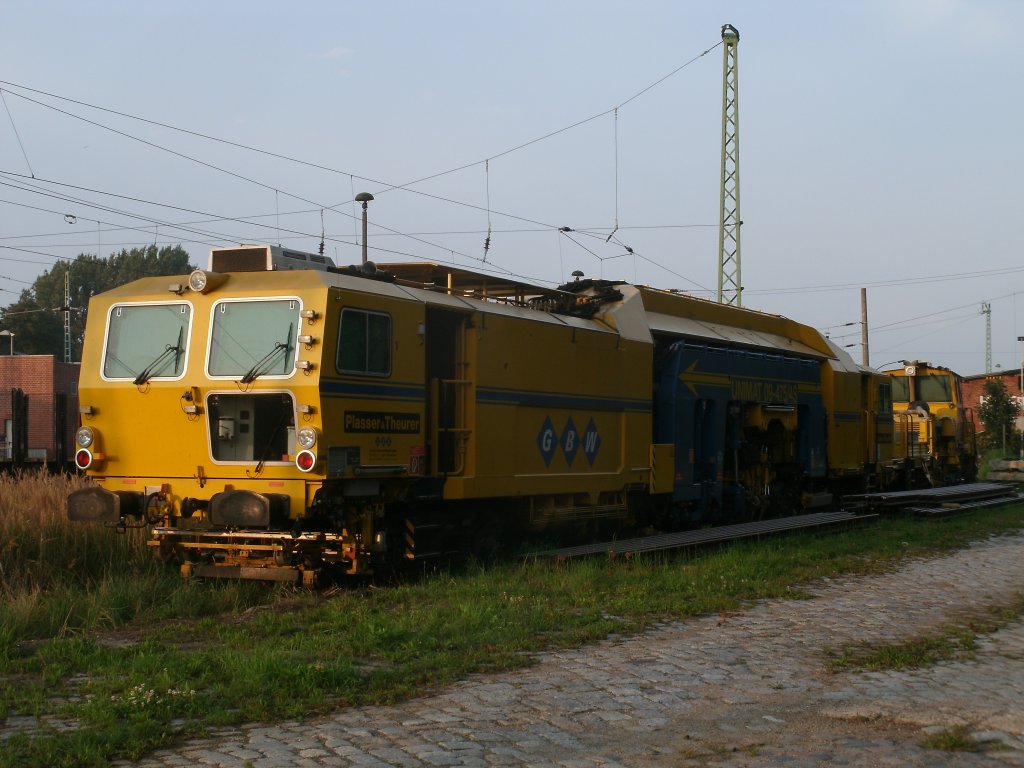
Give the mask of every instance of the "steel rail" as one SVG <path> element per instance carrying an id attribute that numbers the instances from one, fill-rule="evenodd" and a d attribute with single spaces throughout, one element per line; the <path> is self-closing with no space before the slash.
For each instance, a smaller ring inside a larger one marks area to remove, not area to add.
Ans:
<path id="1" fill-rule="evenodd" d="M 995 498 L 1016 495 L 1015 486 L 1011 484 L 986 482 L 915 490 L 893 491 L 847 495 L 843 497 L 843 504 L 866 504 L 870 506 L 902 506 L 917 502 L 930 503 L 939 503 L 955 501 L 967 501 L 980 499 Z"/>
<path id="2" fill-rule="evenodd" d="M 857 525 L 877 520 L 877 515 L 857 515 L 850 512 L 822 512 L 762 521 L 625 539 L 530 553 L 523 556 L 524 560 L 555 559 L 566 559 L 604 554 L 612 556 L 672 550 L 799 530 Z"/>

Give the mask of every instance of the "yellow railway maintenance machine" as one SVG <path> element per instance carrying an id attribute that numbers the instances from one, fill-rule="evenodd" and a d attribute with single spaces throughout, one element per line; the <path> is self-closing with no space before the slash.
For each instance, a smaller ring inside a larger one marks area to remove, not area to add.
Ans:
<path id="1" fill-rule="evenodd" d="M 326 259 L 266 245 L 212 250 L 208 267 L 185 278 L 144 278 L 91 299 L 80 383 L 81 415 L 76 464 L 98 483 L 69 496 L 69 519 L 152 528 L 151 546 L 164 560 L 182 562 L 183 574 L 306 581 L 325 563 L 349 574 L 368 573 L 390 558 L 416 559 L 485 538 L 505 523 L 531 526 L 625 518 L 627 494 L 650 485 L 651 342 L 640 301 L 624 302 L 557 293 L 426 263 L 337 269 Z M 566 304 L 567 312 L 536 311 L 527 305 Z"/>
<path id="2" fill-rule="evenodd" d="M 974 426 L 963 403 L 960 376 L 949 369 L 914 360 L 904 361 L 902 368 L 883 372 L 891 377 L 894 421 L 894 452 L 904 461 L 907 484 L 939 486 L 974 480 L 977 474 L 977 450 Z"/>

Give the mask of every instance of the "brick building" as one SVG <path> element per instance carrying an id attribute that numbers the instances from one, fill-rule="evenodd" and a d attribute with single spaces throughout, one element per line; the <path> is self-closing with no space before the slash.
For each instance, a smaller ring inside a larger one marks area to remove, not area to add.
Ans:
<path id="1" fill-rule="evenodd" d="M 978 411 L 984 391 L 985 383 L 990 380 L 1002 380 L 1008 394 L 1017 401 L 1018 405 L 1024 407 L 1024 392 L 1021 387 L 1021 369 L 1011 369 L 963 377 L 962 387 L 963 403 L 969 409 L 978 434 L 984 433 L 984 427 L 978 415 Z M 1024 417 L 1018 417 L 1017 429 L 1021 430 L 1024 426 Z"/>
<path id="2" fill-rule="evenodd" d="M 27 398 L 25 438 L 26 460 L 32 462 L 66 462 L 72 460 L 74 452 L 74 433 L 79 425 L 78 386 L 80 363 L 62 363 L 51 355 L 0 355 L 0 461 L 10 461 L 15 452 L 19 426 L 16 422 L 14 390 L 21 390 Z"/>

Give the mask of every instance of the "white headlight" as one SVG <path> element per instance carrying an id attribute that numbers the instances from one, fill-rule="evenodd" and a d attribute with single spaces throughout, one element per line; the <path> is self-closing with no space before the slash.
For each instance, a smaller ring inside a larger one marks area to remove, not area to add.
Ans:
<path id="1" fill-rule="evenodd" d="M 207 275 L 203 270 L 197 269 L 190 274 L 188 282 L 190 289 L 196 292 L 201 292 L 207 287 Z"/>
<path id="2" fill-rule="evenodd" d="M 88 448 L 94 441 L 94 432 L 92 428 L 87 426 L 83 426 L 76 431 L 76 440 L 79 445 L 84 448 Z"/>
<path id="3" fill-rule="evenodd" d="M 297 440 L 300 447 L 307 450 L 313 447 L 316 443 L 317 437 L 317 433 L 315 429 L 310 427 L 303 427 L 297 431 Z"/>

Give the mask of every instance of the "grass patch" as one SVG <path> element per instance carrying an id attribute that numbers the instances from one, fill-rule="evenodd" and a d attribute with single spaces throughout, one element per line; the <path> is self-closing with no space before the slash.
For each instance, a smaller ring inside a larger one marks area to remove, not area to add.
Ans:
<path id="1" fill-rule="evenodd" d="M 881 645 L 847 645 L 838 653 L 826 650 L 828 670 L 832 672 L 843 672 L 855 670 L 893 670 L 914 669 L 929 666 L 946 660 L 972 657 L 976 647 L 975 635 L 968 631 L 952 631 L 939 635 L 912 639 L 900 643 Z"/>
<path id="2" fill-rule="evenodd" d="M 847 644 L 838 652 L 826 649 L 826 665 L 830 672 L 844 672 L 858 670 L 900 670 L 927 667 L 943 661 L 973 658 L 977 647 L 977 636 L 996 632 L 1024 614 L 1024 596 L 1018 596 L 1014 602 L 1007 606 L 991 606 L 985 609 L 985 613 L 969 618 L 958 624 L 948 626 L 939 632 L 897 643 L 881 644 Z"/>
<path id="3" fill-rule="evenodd" d="M 985 750 L 985 744 L 970 737 L 970 727 L 963 725 L 959 725 L 951 728 L 927 735 L 919 742 L 921 746 L 927 749 L 957 752 L 981 752 Z"/>
<path id="4" fill-rule="evenodd" d="M 1024 507 L 1006 507 L 937 522 L 886 520 L 871 528 L 820 537 L 807 534 L 736 545 L 692 558 L 662 554 L 621 561 L 592 560 L 560 566 L 507 564 L 388 587 L 308 593 L 270 585 L 182 581 L 128 549 L 116 566 L 62 566 L 60 575 L 45 573 L 54 563 L 21 561 L 32 572 L 2 583 L 0 611 L 0 715 L 38 718 L 39 729 L 8 735 L 0 752 L 0 766 L 105 765 L 117 758 L 137 758 L 154 749 L 222 726 L 308 716 L 343 706 L 393 702 L 437 690 L 472 673 L 511 669 L 530 663 L 537 652 L 594 642 L 613 634 L 631 634 L 662 620 L 737 609 L 755 598 L 803 595 L 803 586 L 820 577 L 888 569 L 907 556 L 947 551 L 978 537 L 1018 530 L 1024 523 Z M 115 539 L 91 552 L 89 558 L 112 558 L 103 546 L 122 547 Z M 50 549 L 63 564 L 66 554 Z"/>

